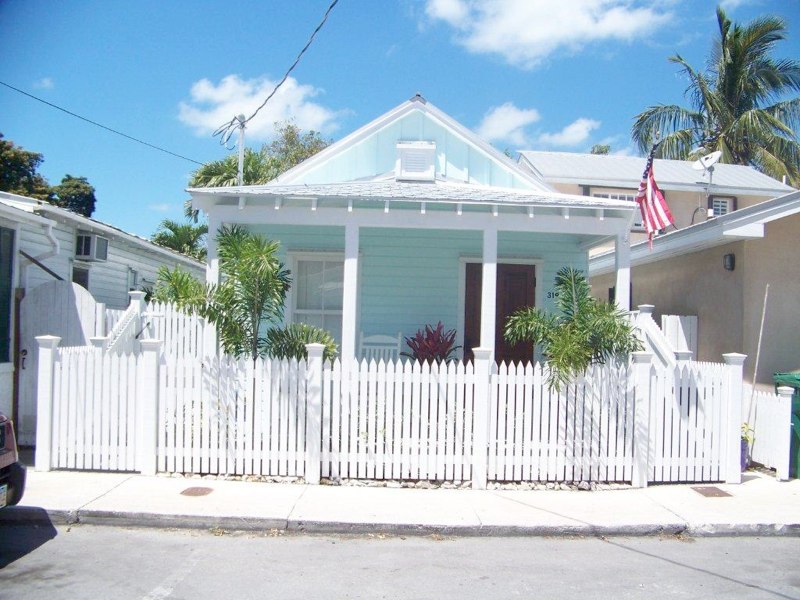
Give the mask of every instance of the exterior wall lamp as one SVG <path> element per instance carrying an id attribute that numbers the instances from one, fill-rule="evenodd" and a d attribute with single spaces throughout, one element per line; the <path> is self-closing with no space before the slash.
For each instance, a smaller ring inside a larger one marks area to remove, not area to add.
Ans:
<path id="1" fill-rule="evenodd" d="M 723 256 L 723 265 L 725 270 L 729 271 L 733 271 L 735 268 L 735 254 L 730 253 Z"/>

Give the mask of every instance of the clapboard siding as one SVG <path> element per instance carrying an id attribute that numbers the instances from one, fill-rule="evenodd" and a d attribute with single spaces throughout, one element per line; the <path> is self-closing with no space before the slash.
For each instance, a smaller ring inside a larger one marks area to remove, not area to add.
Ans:
<path id="1" fill-rule="evenodd" d="M 80 263 L 89 267 L 89 290 L 98 302 L 104 303 L 110 308 L 122 309 L 128 305 L 129 277 L 129 268 L 138 271 L 139 285 L 152 285 L 156 278 L 156 274 L 160 266 L 165 265 L 171 268 L 177 265 L 192 272 L 198 278 L 204 278 L 204 270 L 200 265 L 192 266 L 178 258 L 171 259 L 160 252 L 152 250 L 144 240 L 141 246 L 109 236 L 109 252 L 107 261 Z M 42 260 L 43 264 L 67 281 L 72 280 L 72 268 L 74 260 L 77 231 L 83 228 L 59 222 L 53 232 L 60 245 L 59 254 Z M 26 225 L 21 230 L 19 248 L 35 258 L 53 250 L 43 228 Z M 26 289 L 32 289 L 53 279 L 51 275 L 34 264 L 27 268 Z"/>
<path id="2" fill-rule="evenodd" d="M 449 328 L 457 328 L 462 300 L 460 296 L 460 279 L 465 260 L 480 260 L 482 253 L 482 234 L 476 231 L 418 230 L 382 228 L 362 228 L 360 232 L 359 285 L 359 329 L 367 334 L 412 334 L 425 325 L 441 321 Z M 498 239 L 499 258 L 532 260 L 541 266 L 537 275 L 538 301 L 548 310 L 554 310 L 554 300 L 544 292 L 553 289 L 555 273 L 565 265 L 586 270 L 586 255 L 580 248 L 576 237 L 539 234 L 500 232 Z M 263 225 L 252 228 L 257 232 L 280 242 L 279 257 L 291 269 L 291 252 L 344 252 L 344 228 Z"/>
<path id="3" fill-rule="evenodd" d="M 531 188 L 531 184 L 515 175 L 507 168 L 477 148 L 468 143 L 438 122 L 418 111 L 413 111 L 354 145 L 346 151 L 317 166 L 302 177 L 302 182 L 307 184 L 352 181 L 394 171 L 397 157 L 396 141 L 434 141 L 436 145 L 436 171 L 438 175 L 457 181 L 504 187 Z"/>

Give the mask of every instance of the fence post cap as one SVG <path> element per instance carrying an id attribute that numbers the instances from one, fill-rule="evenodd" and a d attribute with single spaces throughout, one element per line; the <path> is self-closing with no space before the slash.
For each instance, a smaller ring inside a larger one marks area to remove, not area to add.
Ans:
<path id="1" fill-rule="evenodd" d="M 93 346 L 97 348 L 105 348 L 108 344 L 111 338 L 107 336 L 97 336 L 92 338 L 91 336 L 90 341 Z"/>
<path id="2" fill-rule="evenodd" d="M 146 292 L 137 290 L 133 290 L 135 291 L 129 291 L 128 293 L 130 298 L 138 300 L 142 299 L 146 296 Z"/>
<path id="3" fill-rule="evenodd" d="M 791 397 L 794 392 L 794 388 L 790 386 L 778 386 L 777 389 L 777 395 L 784 397 Z"/>
<path id="4" fill-rule="evenodd" d="M 679 361 L 690 361 L 693 355 L 693 352 L 688 350 L 678 350 L 674 352 L 675 356 L 675 359 Z"/>
<path id="5" fill-rule="evenodd" d="M 650 363 L 652 359 L 653 355 L 651 352 L 643 351 L 637 351 L 632 353 L 633 362 L 637 364 Z"/>
<path id="6" fill-rule="evenodd" d="M 146 340 L 140 340 L 141 347 L 143 351 L 151 351 L 158 350 L 162 344 L 162 340 L 154 339 L 148 339 Z"/>
<path id="7" fill-rule="evenodd" d="M 491 348 L 487 348 L 477 347 L 473 349 L 473 354 L 476 360 L 489 360 L 494 350 Z"/>
<path id="8" fill-rule="evenodd" d="M 649 314 L 653 313 L 655 306 L 651 304 L 642 304 L 638 305 L 639 312 L 645 314 Z"/>
<path id="9" fill-rule="evenodd" d="M 48 335 L 44 335 L 42 336 L 36 336 L 35 338 L 38 343 L 40 348 L 53 348 L 57 347 L 60 342 L 62 338 L 58 336 Z"/>
<path id="10" fill-rule="evenodd" d="M 742 365 L 747 357 L 747 355 L 739 353 L 726 353 L 722 355 L 724 360 L 727 365 L 731 365 L 736 366 Z"/>
<path id="11" fill-rule="evenodd" d="M 323 356 L 325 345 L 320 343 L 309 343 L 304 345 L 308 354 L 308 358 L 318 358 Z"/>

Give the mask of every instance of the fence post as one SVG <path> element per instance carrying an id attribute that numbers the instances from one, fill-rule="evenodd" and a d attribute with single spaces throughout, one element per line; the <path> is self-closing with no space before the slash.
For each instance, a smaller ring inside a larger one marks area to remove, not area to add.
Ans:
<path id="1" fill-rule="evenodd" d="M 110 342 L 110 337 L 103 336 L 90 337 L 90 342 L 92 346 L 102 351 L 106 351 Z"/>
<path id="2" fill-rule="evenodd" d="M 137 376 L 138 382 L 137 386 L 136 459 L 136 469 L 143 475 L 155 475 L 157 471 L 158 432 L 160 364 L 160 351 L 162 344 L 162 340 L 140 340 L 142 352 Z"/>
<path id="3" fill-rule="evenodd" d="M 652 353 L 640 351 L 632 353 L 633 367 L 632 372 L 635 407 L 634 420 L 634 447 L 632 477 L 632 487 L 647 487 L 650 462 L 650 428 L 651 380 L 650 376 L 651 372 Z"/>
<path id="4" fill-rule="evenodd" d="M 306 452 L 305 481 L 309 484 L 319 484 L 321 467 L 322 417 L 323 354 L 325 345 L 317 343 L 306 344 L 308 357 L 307 366 L 307 393 L 306 416 Z"/>
<path id="5" fill-rule="evenodd" d="M 743 365 L 746 355 L 737 353 L 722 354 L 725 364 L 725 374 L 723 386 L 723 397 L 726 401 L 727 414 L 723 438 L 725 442 L 721 470 L 724 475 L 726 483 L 741 483 L 741 435 L 743 388 Z"/>
<path id="6" fill-rule="evenodd" d="M 680 366 L 692 360 L 693 352 L 686 350 L 676 350 L 675 353 L 675 359 L 678 365 Z"/>
<path id="7" fill-rule="evenodd" d="M 35 470 L 40 471 L 50 471 L 52 456 L 52 434 L 54 371 L 55 356 L 61 338 L 57 336 L 46 335 L 35 337 L 38 344 L 37 414 L 36 442 L 35 455 Z"/>
<path id="8" fill-rule="evenodd" d="M 776 465 L 776 477 L 778 480 L 785 481 L 789 479 L 790 462 L 791 455 L 792 417 L 792 397 L 794 390 L 791 386 L 781 386 L 777 388 L 778 402 L 778 411 L 781 416 L 779 422 L 784 429 L 779 429 L 777 433 L 779 437 L 781 446 L 780 453 L 780 460 Z"/>
<path id="9" fill-rule="evenodd" d="M 472 471 L 472 489 L 485 490 L 487 486 L 489 434 L 489 420 L 491 396 L 491 361 L 494 349 L 488 348 L 473 348 L 474 360 L 474 411 Z"/>

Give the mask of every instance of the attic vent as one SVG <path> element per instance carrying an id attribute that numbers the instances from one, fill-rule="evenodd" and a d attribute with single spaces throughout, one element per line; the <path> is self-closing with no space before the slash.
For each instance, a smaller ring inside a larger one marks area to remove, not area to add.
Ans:
<path id="1" fill-rule="evenodd" d="M 436 146 L 435 142 L 421 141 L 414 142 L 397 142 L 396 179 L 408 181 L 435 181 L 435 160 Z"/>

